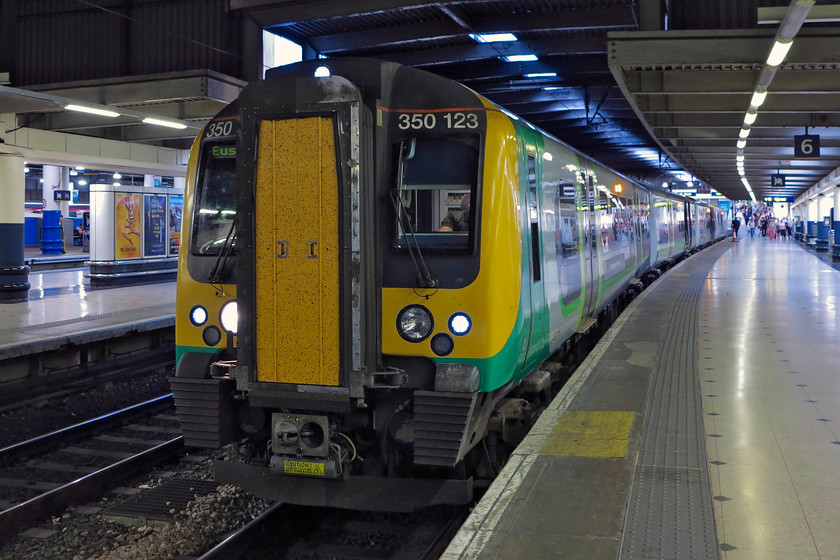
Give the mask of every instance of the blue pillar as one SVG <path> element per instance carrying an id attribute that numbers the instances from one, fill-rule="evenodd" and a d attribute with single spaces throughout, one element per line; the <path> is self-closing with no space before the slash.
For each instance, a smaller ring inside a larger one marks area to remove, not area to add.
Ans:
<path id="1" fill-rule="evenodd" d="M 832 261 L 840 261 L 840 186 L 835 186 L 833 193 L 833 215 L 832 213 L 834 236 L 834 242 L 831 248 Z"/>
<path id="2" fill-rule="evenodd" d="M 0 196 L 4 202 L 0 206 L 0 278 L 0 302 L 10 302 L 26 300 L 30 286 L 28 279 L 29 267 L 24 264 L 24 248 L 25 182 L 24 161 L 22 157 L 14 154 L 0 154 Z"/>
<path id="3" fill-rule="evenodd" d="M 43 213 L 41 246 L 42 254 L 47 255 L 58 255 L 62 254 L 64 250 L 62 236 L 61 212 L 57 210 L 44 210 Z"/>

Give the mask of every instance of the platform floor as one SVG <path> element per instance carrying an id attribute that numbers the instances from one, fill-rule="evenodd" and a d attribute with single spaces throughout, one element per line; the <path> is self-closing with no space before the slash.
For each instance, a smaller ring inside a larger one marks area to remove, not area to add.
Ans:
<path id="1" fill-rule="evenodd" d="M 840 560 L 840 430 L 835 425 L 840 419 L 840 273 L 791 240 L 746 237 L 738 242 L 723 241 L 693 256 L 666 273 L 630 305 L 583 364 L 516 451 L 442 558 L 616 559 Z"/>
<path id="2" fill-rule="evenodd" d="M 67 341 L 84 342 L 86 337 L 115 337 L 125 330 L 142 328 L 147 329 L 158 328 L 165 323 L 174 324 L 175 281 L 109 288 L 91 288 L 89 280 L 84 277 L 87 267 L 31 271 L 29 275 L 30 288 L 28 301 L 0 304 L 0 358 L 53 349 Z"/>

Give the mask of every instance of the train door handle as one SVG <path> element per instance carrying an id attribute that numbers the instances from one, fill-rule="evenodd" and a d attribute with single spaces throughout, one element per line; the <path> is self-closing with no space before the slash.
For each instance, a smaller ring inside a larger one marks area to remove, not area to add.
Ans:
<path id="1" fill-rule="evenodd" d="M 289 244 L 288 240 L 277 240 L 276 257 L 278 259 L 284 259 L 288 258 L 288 244 Z"/>
<path id="2" fill-rule="evenodd" d="M 308 240 L 307 243 L 309 250 L 308 249 L 307 259 L 319 259 L 318 250 L 318 240 Z"/>

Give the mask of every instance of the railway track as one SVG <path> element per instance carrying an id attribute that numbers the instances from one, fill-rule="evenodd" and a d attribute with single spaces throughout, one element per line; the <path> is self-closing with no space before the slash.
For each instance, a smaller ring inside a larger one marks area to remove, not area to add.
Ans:
<path id="1" fill-rule="evenodd" d="M 184 446 L 177 420 L 171 413 L 172 403 L 171 394 L 161 397 L 12 445 L 0 450 L 0 540 L 8 537 L 15 531 L 82 499 L 100 494 L 107 488 L 177 455 Z"/>
<path id="2" fill-rule="evenodd" d="M 199 560 L 223 560 L 261 558 L 282 558 L 286 560 L 325 560 L 339 558 L 343 560 L 430 560 L 439 558 L 449 542 L 468 515 L 469 507 L 436 507 L 409 514 L 371 513 L 276 504 L 201 556 Z"/>
<path id="3" fill-rule="evenodd" d="M 111 359 L 102 363 L 86 364 L 58 373 L 50 373 L 49 383 L 44 383 L 44 378 L 40 377 L 4 384 L 0 399 L 0 413 L 3 413 L 57 398 L 61 398 L 71 394 L 96 388 L 105 384 L 117 382 L 157 371 L 161 371 L 174 366 L 174 345 Z"/>

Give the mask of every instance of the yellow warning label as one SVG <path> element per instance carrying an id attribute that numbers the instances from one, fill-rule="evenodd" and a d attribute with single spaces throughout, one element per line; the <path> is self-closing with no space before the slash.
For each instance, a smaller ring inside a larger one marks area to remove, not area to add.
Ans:
<path id="1" fill-rule="evenodd" d="M 324 465 L 320 463 L 315 463 L 300 461 L 284 461 L 284 472 L 288 474 L 310 475 L 317 476 L 324 476 Z"/>
<path id="2" fill-rule="evenodd" d="M 635 413 L 627 411 L 587 411 L 567 410 L 561 417 L 544 444 L 541 451 L 543 455 L 592 457 L 603 458 L 623 458 L 626 453 L 631 429 Z"/>

